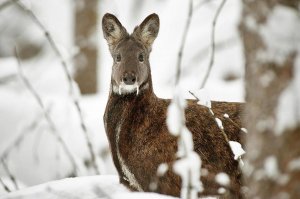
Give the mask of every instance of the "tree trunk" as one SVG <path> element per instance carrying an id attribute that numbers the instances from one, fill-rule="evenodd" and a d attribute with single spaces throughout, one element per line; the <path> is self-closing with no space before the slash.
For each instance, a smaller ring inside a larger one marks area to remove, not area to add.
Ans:
<path id="1" fill-rule="evenodd" d="M 80 89 L 83 94 L 88 94 L 97 92 L 97 71 L 98 41 L 97 25 L 98 13 L 98 0 L 76 0 L 75 3 L 76 4 L 75 11 L 75 42 L 79 49 L 79 52 L 75 59 L 75 63 L 76 71 L 75 79 L 78 84 Z"/>
<path id="2" fill-rule="evenodd" d="M 246 143 L 246 152 L 244 172 L 247 198 L 259 198 L 263 199 L 276 198 L 300 198 L 300 95 L 300 17 L 299 12 L 300 4 L 300 0 L 243 0 L 243 7 L 242 18 L 240 26 L 240 31 L 244 47 L 246 66 L 245 70 L 246 86 L 246 96 L 247 106 L 245 122 L 249 132 Z"/>

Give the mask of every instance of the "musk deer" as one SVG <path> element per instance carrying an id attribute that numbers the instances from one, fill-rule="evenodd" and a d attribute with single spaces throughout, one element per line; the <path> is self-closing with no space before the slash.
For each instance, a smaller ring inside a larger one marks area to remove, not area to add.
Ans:
<path id="1" fill-rule="evenodd" d="M 134 30 L 130 35 L 115 16 L 107 13 L 102 20 L 102 25 L 104 36 L 107 41 L 113 59 L 110 92 L 104 116 L 104 123 L 114 163 L 120 178 L 120 182 L 132 190 L 151 192 L 151 191 L 174 196 L 180 196 L 181 180 L 172 170 L 172 163 L 176 160 L 177 138 L 169 134 L 166 122 L 166 112 L 171 100 L 158 98 L 153 91 L 149 58 L 152 45 L 159 32 L 159 17 L 155 14 L 151 14 L 138 26 Z M 200 176 L 205 190 L 198 195 L 218 195 L 219 184 L 215 182 L 215 175 L 224 171 L 230 177 L 230 184 L 227 188 L 230 198 L 241 198 L 240 190 L 241 184 L 241 172 L 228 143 L 220 131 L 213 118 L 206 107 L 197 104 L 196 100 L 189 100 L 185 111 L 186 117 L 186 125 L 193 134 L 194 148 L 201 158 L 202 162 L 202 169 L 206 170 L 207 175 Z M 217 117 L 223 119 L 223 125 L 229 139 L 240 142 L 240 129 L 236 126 L 241 124 L 241 113 L 244 105 L 240 103 L 212 102 L 212 109 Z M 162 177 L 157 177 L 157 169 L 162 162 L 170 165 L 168 170 Z M 224 119 L 224 112 L 229 115 L 234 124 Z M 150 184 L 156 180 L 157 185 L 155 190 L 151 189 Z"/>

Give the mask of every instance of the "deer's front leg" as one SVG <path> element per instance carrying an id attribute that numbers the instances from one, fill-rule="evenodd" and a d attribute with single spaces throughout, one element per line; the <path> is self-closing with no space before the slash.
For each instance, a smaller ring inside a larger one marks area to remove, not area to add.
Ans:
<path id="1" fill-rule="evenodd" d="M 127 187 L 130 191 L 139 191 L 137 189 L 131 186 L 130 185 L 129 180 L 124 176 L 119 176 L 119 179 L 120 183 Z"/>

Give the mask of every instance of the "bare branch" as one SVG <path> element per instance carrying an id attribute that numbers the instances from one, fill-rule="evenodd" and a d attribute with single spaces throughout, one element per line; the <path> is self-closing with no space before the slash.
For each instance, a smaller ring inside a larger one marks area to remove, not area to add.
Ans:
<path id="1" fill-rule="evenodd" d="M 229 47 L 233 47 L 238 42 L 238 38 L 236 37 L 230 37 L 230 38 L 223 40 L 215 44 L 215 52 L 216 52 L 228 49 Z M 207 56 L 209 53 L 210 49 L 210 45 L 204 47 L 197 52 L 190 60 L 190 61 L 198 63 L 200 63 L 207 58 Z M 181 72 L 181 73 L 184 77 L 189 71 L 192 71 L 196 69 L 197 65 L 192 65 L 187 68 L 183 68 Z"/>
<path id="2" fill-rule="evenodd" d="M 91 162 L 96 173 L 97 174 L 99 175 L 100 173 L 98 166 L 96 162 L 96 156 L 94 151 L 93 146 L 88 134 L 87 128 L 84 122 L 82 114 L 81 107 L 80 108 L 79 104 L 78 100 L 77 100 L 73 98 L 73 102 L 75 105 L 77 109 L 80 119 L 80 124 L 82 129 L 84 133 L 85 138 L 87 143 L 88 148 L 91 158 Z"/>
<path id="3" fill-rule="evenodd" d="M 74 96 L 75 94 L 74 89 L 74 85 L 75 83 L 68 69 L 67 63 L 60 52 L 58 47 L 50 33 L 35 14 L 28 8 L 19 0 L 8 0 L 12 3 L 14 3 L 26 13 L 32 20 L 43 32 L 51 47 L 59 59 L 62 65 L 63 69 L 68 81 L 69 87 L 69 93 L 72 99 L 78 113 L 80 121 L 80 125 L 83 131 L 87 144 L 88 148 L 91 158 L 92 164 L 96 173 L 99 174 L 99 170 L 98 166 L 96 162 L 96 155 L 95 155 L 92 143 L 89 137 L 86 125 L 83 119 L 81 108 L 78 99 Z M 8 6 L 2 6 L 4 7 L 2 8 L 6 7 Z"/>
<path id="4" fill-rule="evenodd" d="M 181 71 L 182 59 L 185 45 L 188 31 L 190 26 L 191 19 L 193 14 L 193 0 L 190 0 L 189 4 L 189 8 L 187 20 L 186 22 L 184 31 L 180 47 L 178 53 L 178 57 L 176 71 L 175 84 L 176 86 L 179 82 Z"/>
<path id="5" fill-rule="evenodd" d="M 201 84 L 200 88 L 203 88 L 205 85 L 209 76 L 214 63 L 215 53 L 215 28 L 219 15 L 227 0 L 222 0 L 222 1 L 218 8 L 216 12 L 212 23 L 211 38 L 211 43 L 210 58 L 207 71 L 203 80 Z"/>
<path id="6" fill-rule="evenodd" d="M 229 142 L 228 136 L 227 135 L 224 130 L 225 129 L 219 128 L 227 143 L 228 142 Z M 216 118 L 212 109 L 208 107 L 207 107 L 209 111 L 209 112 L 214 119 L 214 120 L 218 127 L 219 127 L 218 123 L 216 122 Z M 193 92 L 189 91 L 190 94 L 194 96 L 192 97 L 195 97 L 197 101 L 201 101 L 199 99 Z"/>
<path id="7" fill-rule="evenodd" d="M 52 135 L 56 138 L 63 148 L 72 165 L 73 169 L 76 175 L 78 172 L 78 166 L 77 166 L 74 158 L 70 150 L 65 142 L 61 136 L 61 135 L 55 125 L 49 114 L 44 105 L 43 102 L 40 97 L 31 84 L 27 79 L 23 73 L 23 72 L 18 54 L 16 47 L 15 49 L 15 54 L 17 58 L 18 62 L 18 69 L 19 75 L 27 89 L 29 90 L 36 100 L 43 112 L 44 116 L 46 119 L 48 123 L 51 130 Z"/>
<path id="8" fill-rule="evenodd" d="M 1 162 L 5 171 L 14 185 L 15 189 L 18 190 L 19 188 L 19 187 L 16 180 L 15 176 L 11 173 L 7 164 L 3 158 L 2 157 Z"/>
<path id="9" fill-rule="evenodd" d="M 17 0 L 7 0 L 1 4 L 0 7 L 0 11 L 1 11 L 14 3 L 14 1 L 19 1 Z"/>
<path id="10" fill-rule="evenodd" d="M 35 129 L 38 124 L 38 117 L 34 122 L 27 127 L 26 127 L 24 131 L 19 134 L 3 151 L 0 157 L 0 159 L 6 159 L 9 155 L 12 150 L 17 147 L 17 145 L 21 143 L 27 135 L 32 133 L 34 132 L 33 129 Z"/>
<path id="11" fill-rule="evenodd" d="M 12 191 L 8 188 L 8 187 L 4 182 L 0 176 L 0 183 L 3 187 L 5 191 L 10 192 Z"/>

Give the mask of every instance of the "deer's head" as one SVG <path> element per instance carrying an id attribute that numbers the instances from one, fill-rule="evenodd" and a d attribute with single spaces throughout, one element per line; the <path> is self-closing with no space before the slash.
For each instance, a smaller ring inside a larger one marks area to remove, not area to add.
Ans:
<path id="1" fill-rule="evenodd" d="M 112 88 L 114 93 L 120 94 L 125 94 L 134 93 L 139 94 L 139 90 L 146 89 L 151 80 L 151 74 L 149 60 L 149 56 L 151 49 L 153 43 L 158 34 L 159 28 L 159 18 L 157 14 L 151 14 L 138 26 L 134 30 L 132 34 L 129 34 L 119 21 L 114 15 L 108 13 L 104 15 L 102 22 L 102 27 L 104 36 L 108 44 L 110 52 L 113 58 L 112 79 Z"/>

